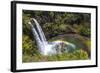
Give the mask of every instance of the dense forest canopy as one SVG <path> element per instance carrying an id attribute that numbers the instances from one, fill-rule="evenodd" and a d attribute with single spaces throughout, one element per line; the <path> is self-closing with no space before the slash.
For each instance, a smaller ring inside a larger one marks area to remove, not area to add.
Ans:
<path id="1" fill-rule="evenodd" d="M 87 53 L 90 53 L 90 44 L 91 30 L 91 14 L 89 13 L 79 13 L 67 12 L 63 12 L 47 11 L 36 11 L 26 10 L 21 11 L 23 12 L 23 13 L 22 17 L 23 15 L 22 21 L 23 19 L 23 45 L 22 43 L 23 47 L 23 55 L 26 55 L 24 56 L 23 57 L 23 61 L 29 60 L 30 62 L 30 60 L 29 56 L 32 57 L 36 57 L 34 56 L 38 54 L 36 45 L 35 40 L 33 37 L 33 35 L 30 27 L 28 23 L 30 20 L 30 18 L 35 18 L 39 23 L 42 28 L 45 35 L 48 41 L 56 40 L 55 39 L 55 38 L 59 38 L 59 34 L 61 38 L 61 34 L 62 36 L 62 40 L 63 38 L 67 39 L 68 38 L 64 38 L 69 34 L 73 34 L 72 35 L 76 34 L 79 35 L 79 36 L 83 43 L 85 43 L 89 49 L 84 51 L 85 50 L 80 50 L 84 53 L 83 54 L 85 53 L 85 60 L 89 54 L 87 56 Z M 88 39 L 90 41 L 85 41 Z M 79 54 L 80 49 L 78 52 Z M 73 38 L 72 42 L 74 40 Z M 88 50 L 89 52 L 87 52 Z M 29 59 L 27 59 L 28 57 Z"/>
<path id="2" fill-rule="evenodd" d="M 72 32 L 73 33 L 77 33 L 84 36 L 89 37 L 90 37 L 90 21 L 91 17 L 89 13 L 79 13 L 63 12 L 54 12 L 50 11 L 52 12 L 46 11 L 35 11 L 23 10 L 23 17 L 24 15 L 23 20 L 24 20 L 23 23 L 24 25 L 23 26 L 25 30 L 24 33 L 27 34 L 28 29 L 29 31 L 28 27 L 24 27 L 27 26 L 28 26 L 27 20 L 28 22 L 30 18 L 34 18 L 38 20 L 39 24 L 41 24 L 41 26 L 47 37 L 47 38 L 51 36 L 55 36 L 59 34 L 68 33 Z"/>

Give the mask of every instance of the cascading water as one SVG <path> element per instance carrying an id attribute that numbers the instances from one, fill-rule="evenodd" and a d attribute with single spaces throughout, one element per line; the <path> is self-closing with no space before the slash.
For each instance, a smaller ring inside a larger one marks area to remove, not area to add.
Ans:
<path id="1" fill-rule="evenodd" d="M 39 24 L 36 19 L 32 18 L 31 18 L 29 23 L 32 29 L 32 31 L 37 43 L 37 45 L 41 54 L 44 55 L 48 55 L 57 54 L 61 54 L 62 52 L 62 46 L 64 43 L 64 51 L 67 52 L 68 52 L 68 49 L 75 49 L 75 45 L 66 41 L 64 41 L 58 40 L 53 42 L 49 42 L 47 41 L 43 31 L 42 30 L 41 26 Z"/>

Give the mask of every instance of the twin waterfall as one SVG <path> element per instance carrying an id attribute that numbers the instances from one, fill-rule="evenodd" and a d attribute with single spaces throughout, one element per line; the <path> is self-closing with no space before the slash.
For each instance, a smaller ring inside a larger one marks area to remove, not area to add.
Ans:
<path id="1" fill-rule="evenodd" d="M 64 41 L 59 40 L 51 42 L 48 42 L 45 36 L 43 31 L 42 30 L 41 26 L 39 24 L 36 19 L 32 18 L 31 18 L 29 22 L 30 25 L 34 36 L 36 41 L 39 52 L 43 55 L 47 55 L 60 54 L 63 52 L 67 52 L 71 49 L 75 49 L 75 45 L 71 43 Z"/>

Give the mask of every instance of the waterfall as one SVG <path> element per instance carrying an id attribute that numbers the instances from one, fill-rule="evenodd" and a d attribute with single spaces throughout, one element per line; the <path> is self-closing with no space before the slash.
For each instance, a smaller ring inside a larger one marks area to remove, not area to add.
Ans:
<path id="1" fill-rule="evenodd" d="M 47 43 L 46 39 L 40 25 L 39 24 L 36 20 L 37 19 L 32 18 L 30 22 L 28 23 L 31 25 L 33 34 L 36 40 L 40 53 L 43 54 L 43 53 L 45 49 L 44 48 Z M 35 23 L 35 24 L 34 25 L 34 23 Z"/>
<path id="2" fill-rule="evenodd" d="M 43 31 L 41 27 L 35 18 L 31 18 L 29 23 L 30 25 L 34 36 L 39 50 L 42 55 L 49 55 L 56 54 L 60 54 L 62 49 L 62 45 L 60 44 L 65 44 L 66 45 L 65 48 L 66 53 L 68 50 L 68 46 L 69 46 L 73 49 L 75 49 L 75 45 L 66 41 L 63 41 L 59 40 L 61 41 L 58 40 L 53 42 L 49 42 L 47 41 Z"/>
<path id="3" fill-rule="evenodd" d="M 43 43 L 44 44 L 48 43 L 47 42 L 46 38 L 43 32 L 41 27 L 37 21 L 37 20 L 33 18 L 31 19 L 35 22 L 37 29 L 37 30 L 39 33 L 41 40 Z"/>

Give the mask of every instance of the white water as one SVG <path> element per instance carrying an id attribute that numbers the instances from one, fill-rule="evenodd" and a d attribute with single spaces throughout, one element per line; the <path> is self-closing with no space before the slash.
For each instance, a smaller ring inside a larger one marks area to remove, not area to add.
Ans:
<path id="1" fill-rule="evenodd" d="M 32 18 L 32 20 L 31 18 L 29 24 L 31 25 L 33 34 L 36 40 L 37 44 L 38 47 L 41 54 L 44 55 L 48 55 L 57 54 L 61 54 L 62 52 L 62 44 L 66 45 L 65 46 L 64 48 L 65 52 L 68 52 L 68 49 L 75 49 L 75 45 L 66 41 L 64 41 L 58 40 L 53 42 L 49 42 L 47 41 L 43 31 L 42 30 L 41 26 L 39 24 L 36 19 Z M 71 48 L 68 48 L 69 47 Z"/>

